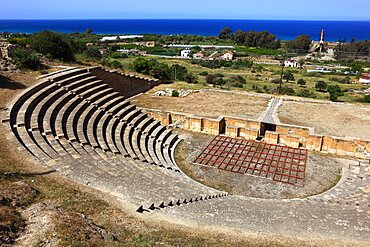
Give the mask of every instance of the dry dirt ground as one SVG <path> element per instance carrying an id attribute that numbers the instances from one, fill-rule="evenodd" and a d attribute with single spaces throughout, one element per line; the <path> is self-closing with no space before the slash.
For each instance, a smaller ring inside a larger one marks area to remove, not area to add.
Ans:
<path id="1" fill-rule="evenodd" d="M 211 167 L 202 166 L 192 163 L 196 158 L 214 137 L 198 133 L 186 132 L 182 130 L 178 133 L 184 140 L 177 149 L 176 156 L 177 163 L 184 172 L 193 178 L 203 183 L 221 190 L 224 190 L 232 194 L 258 198 L 272 199 L 293 198 L 301 198 L 320 193 L 327 190 L 337 183 L 340 178 L 342 163 L 338 162 L 335 158 L 314 153 L 309 153 L 308 156 L 305 179 L 305 186 L 303 187 L 286 184 L 269 180 L 264 178 L 247 175 L 237 174 L 221 170 Z"/>
<path id="2" fill-rule="evenodd" d="M 360 105 L 341 104 L 317 103 L 306 102 L 284 101 L 282 105 L 278 109 L 278 118 L 283 123 L 311 127 L 315 128 L 315 132 L 319 134 L 326 134 L 341 137 L 355 137 L 363 139 L 370 139 L 370 130 L 369 126 L 370 120 L 370 106 Z"/>
<path id="3" fill-rule="evenodd" d="M 211 232 L 201 228 L 190 228 L 183 226 L 176 226 L 163 222 L 154 222 L 125 213 L 124 206 L 113 197 L 74 182 L 67 179 L 54 172 L 50 173 L 48 168 L 35 162 L 22 150 L 17 148 L 19 144 L 5 138 L 7 129 L 0 123 L 0 246 L 125 246 L 286 246 L 366 246 L 364 245 L 324 239 L 306 241 L 295 237 L 290 238 L 278 236 L 244 235 L 228 232 Z M 0 75 L 0 108 L 5 109 L 8 102 L 23 89 L 35 83 L 35 77 L 37 73 L 12 74 L 9 79 Z"/>
<path id="4" fill-rule="evenodd" d="M 188 113 L 206 117 L 217 118 L 220 116 L 228 116 L 252 119 L 257 119 L 266 108 L 270 99 L 256 96 L 250 96 L 243 94 L 224 93 L 220 92 L 201 91 L 198 93 L 194 93 L 186 97 L 155 96 L 154 97 L 152 91 L 159 91 L 156 87 L 155 89 L 149 92 L 132 99 L 132 103 L 144 108 L 151 108 L 169 111 Z"/>

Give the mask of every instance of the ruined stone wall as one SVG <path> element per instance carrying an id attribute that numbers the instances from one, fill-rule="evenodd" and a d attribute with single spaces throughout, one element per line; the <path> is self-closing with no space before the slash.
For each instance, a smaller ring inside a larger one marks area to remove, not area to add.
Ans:
<path id="1" fill-rule="evenodd" d="M 366 152 L 370 153 L 370 141 L 329 136 L 315 134 L 312 128 L 290 125 L 278 124 L 275 131 L 265 131 L 264 142 L 272 144 L 282 144 L 293 148 L 303 147 L 310 151 L 322 152 L 336 155 L 347 156 L 359 158 L 366 158 Z M 176 127 L 186 130 L 213 135 L 223 134 L 230 137 L 239 137 L 256 140 L 260 134 L 261 122 L 252 120 L 228 117 L 213 119 L 181 113 L 165 112 L 159 110 L 143 109 L 149 115 L 160 122 L 165 125 Z M 225 126 L 225 131 L 222 133 L 222 126 Z"/>
<path id="2" fill-rule="evenodd" d="M 160 81 L 156 79 L 151 79 L 133 75 L 121 73 L 117 71 L 109 71 L 104 69 L 100 67 L 89 68 L 89 72 L 93 75 L 97 77 L 107 84 L 116 91 L 125 97 L 131 97 L 137 94 L 148 91 L 155 86 L 159 85 Z"/>

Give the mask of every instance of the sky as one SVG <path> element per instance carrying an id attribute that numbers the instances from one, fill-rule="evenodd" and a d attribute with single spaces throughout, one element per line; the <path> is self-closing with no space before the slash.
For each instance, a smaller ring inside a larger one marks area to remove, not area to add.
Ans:
<path id="1" fill-rule="evenodd" d="M 370 20 L 370 0 L 253 0 L 149 0 L 134 0 L 130 1 L 126 0 L 0 0 L 0 19 L 260 19 L 283 20 Z"/>

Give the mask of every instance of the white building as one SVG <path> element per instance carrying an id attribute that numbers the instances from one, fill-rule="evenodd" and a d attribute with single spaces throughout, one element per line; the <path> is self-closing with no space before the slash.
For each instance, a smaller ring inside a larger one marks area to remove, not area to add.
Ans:
<path id="1" fill-rule="evenodd" d="M 362 84 L 367 84 L 365 85 L 370 84 L 370 79 L 369 74 L 364 74 L 360 77 L 359 82 Z"/>
<path id="2" fill-rule="evenodd" d="M 234 53 L 231 51 L 227 51 L 226 53 L 221 56 L 221 58 L 225 61 L 232 61 L 234 57 Z"/>
<path id="3" fill-rule="evenodd" d="M 292 67 L 296 68 L 300 67 L 300 63 L 297 61 L 293 59 L 289 59 L 285 61 L 284 62 L 284 66 L 287 67 Z"/>
<path id="4" fill-rule="evenodd" d="M 124 36 L 119 36 L 120 39 L 129 39 L 141 38 L 145 37 L 142 35 L 122 35 Z M 116 41 L 118 40 L 117 36 L 106 36 L 101 39 L 102 42 L 109 41 Z"/>
<path id="5" fill-rule="evenodd" d="M 181 53 L 181 57 L 189 58 L 191 53 L 191 50 L 187 49 L 186 50 L 182 50 Z"/>

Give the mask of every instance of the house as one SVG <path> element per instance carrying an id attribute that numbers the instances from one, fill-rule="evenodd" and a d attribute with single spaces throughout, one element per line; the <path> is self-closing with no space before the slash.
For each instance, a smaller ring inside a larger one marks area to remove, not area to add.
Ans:
<path id="1" fill-rule="evenodd" d="M 137 46 L 150 47 L 155 47 L 156 42 L 154 41 L 143 41 L 141 42 L 134 42 L 131 44 L 139 45 Z"/>
<path id="2" fill-rule="evenodd" d="M 227 61 L 232 61 L 234 57 L 234 53 L 231 51 L 226 51 L 225 54 L 224 54 L 221 56 L 222 60 Z"/>
<path id="3" fill-rule="evenodd" d="M 186 50 L 182 50 L 181 53 L 181 57 L 188 58 L 190 57 L 191 51 L 192 50 L 187 49 Z"/>
<path id="4" fill-rule="evenodd" d="M 363 73 L 359 80 L 359 82 L 362 84 L 370 84 L 370 78 L 368 73 Z"/>
<path id="5" fill-rule="evenodd" d="M 204 58 L 205 55 L 201 52 L 196 52 L 198 53 L 193 54 L 193 58 L 196 59 L 200 59 Z"/>
<path id="6" fill-rule="evenodd" d="M 284 62 L 284 66 L 287 67 L 292 67 L 296 68 L 300 67 L 300 63 L 294 59 L 289 59 L 285 61 Z"/>

